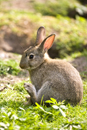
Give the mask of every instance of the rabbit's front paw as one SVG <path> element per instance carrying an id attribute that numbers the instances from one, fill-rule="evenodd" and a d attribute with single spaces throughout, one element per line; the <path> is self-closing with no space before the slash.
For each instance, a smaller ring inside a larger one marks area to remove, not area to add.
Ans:
<path id="1" fill-rule="evenodd" d="M 28 101 L 24 102 L 24 105 L 28 105 L 32 104 L 31 96 L 26 96 L 26 100 Z"/>
<path id="2" fill-rule="evenodd" d="M 24 83 L 24 87 L 28 93 L 32 96 L 33 94 L 33 85 L 29 83 Z"/>

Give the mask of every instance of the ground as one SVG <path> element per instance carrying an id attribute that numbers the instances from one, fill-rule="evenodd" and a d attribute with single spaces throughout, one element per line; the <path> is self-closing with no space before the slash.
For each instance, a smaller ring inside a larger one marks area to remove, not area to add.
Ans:
<path id="1" fill-rule="evenodd" d="M 0 87 L 4 86 L 4 87 L 10 84 L 14 84 L 18 82 L 18 83 L 24 80 L 30 79 L 28 78 L 29 76 L 28 71 L 24 70 L 21 70 L 21 74 L 20 72 L 17 76 L 8 74 L 7 76 L 2 75 L 4 76 L 0 76 Z M 19 65 L 19 59 L 22 57 L 9 52 L 1 51 L 0 54 L 0 58 L 4 60 L 8 60 L 12 59 L 17 61 L 15 62 L 18 62 Z"/>

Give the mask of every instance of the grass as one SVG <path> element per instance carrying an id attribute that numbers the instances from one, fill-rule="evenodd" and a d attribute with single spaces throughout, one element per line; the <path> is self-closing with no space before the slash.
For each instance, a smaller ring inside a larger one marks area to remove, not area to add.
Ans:
<path id="1" fill-rule="evenodd" d="M 36 15 L 27 11 L 9 10 L 2 10 L 0 13 L 0 28 L 2 29 L 7 26 L 10 31 L 18 37 L 26 35 L 25 37 L 25 41 L 26 45 L 30 42 L 32 41 L 33 43 L 35 42 L 36 32 L 36 31 L 39 27 L 40 26 L 44 26 L 46 29 L 46 35 L 57 32 L 56 33 L 56 37 L 55 42 L 56 46 L 55 48 L 58 52 L 58 57 L 64 57 L 66 53 L 70 55 L 71 53 L 76 52 L 82 52 L 84 49 L 87 43 L 87 21 L 85 18 L 77 16 L 76 19 L 72 19 L 68 17 L 64 17 L 59 15 L 57 15 L 57 17 L 48 16 Z M 27 33 L 30 33 L 26 30 L 29 28 L 31 33 L 29 34 Z M 28 38 L 29 36 L 29 41 L 27 40 Z"/>
<path id="2" fill-rule="evenodd" d="M 6 61 L 0 60 L 0 75 L 8 75 L 6 74 L 18 75 L 18 74 L 20 71 L 18 65 L 18 63 L 16 61 L 11 59 L 12 60 L 8 60 Z"/>
<path id="3" fill-rule="evenodd" d="M 0 128 L 12 130 L 10 129 L 25 129 L 23 130 L 32 129 L 37 129 L 35 130 L 42 129 L 42 130 L 46 129 L 50 130 L 51 129 L 70 129 L 72 126 L 72 129 L 81 129 L 86 130 L 87 122 L 87 112 L 86 114 L 87 108 L 87 104 L 85 100 L 86 100 L 87 96 L 86 97 L 87 88 L 87 84 L 85 81 L 84 83 L 84 87 L 85 91 L 83 101 L 81 106 L 76 105 L 78 106 L 73 107 L 68 104 L 69 105 L 65 105 L 61 103 L 60 104 L 58 103 L 54 106 L 57 106 L 55 107 L 50 107 L 42 106 L 37 104 L 36 106 L 26 106 L 23 104 L 25 101 L 25 97 L 26 93 L 23 87 L 22 88 L 21 90 L 15 89 L 15 84 L 12 88 L 14 87 L 14 90 L 8 90 L 10 89 L 4 90 L 4 91 L 0 93 L 0 114 L 1 112 L 0 121 Z M 65 116 L 63 116 L 57 108 L 58 105 L 60 108 L 61 104 L 64 108 L 66 107 L 66 109 L 64 109 L 63 110 L 64 115 L 67 115 Z M 18 85 L 20 89 L 20 84 L 18 84 Z M 53 103 L 55 104 L 55 102 Z"/>
<path id="4" fill-rule="evenodd" d="M 46 1 L 40 2 L 34 1 L 33 4 L 35 11 L 41 13 L 43 15 L 53 16 L 57 16 L 59 14 L 63 16 L 67 16 L 68 14 L 69 7 L 70 8 L 74 8 L 78 5 L 80 5 L 79 1 L 75 0 L 67 1 L 68 0 L 63 0 L 60 2 L 59 0 L 51 1 L 47 0 L 49 1 L 44 2 Z"/>
<path id="5" fill-rule="evenodd" d="M 82 103 L 81 105 L 71 106 L 70 104 L 66 104 L 63 102 L 61 102 L 57 103 L 56 100 L 51 98 L 48 102 L 52 104 L 51 105 L 50 107 L 36 103 L 36 105 L 35 106 L 31 105 L 26 106 L 24 103 L 26 102 L 26 96 L 28 96 L 28 95 L 23 86 L 23 85 L 25 81 L 18 82 L 12 85 L 10 83 L 8 88 L 8 85 L 6 90 L 5 88 L 1 93 L 0 91 L 0 129 L 3 130 L 16 130 L 14 129 L 20 130 L 24 129 L 25 130 L 31 129 L 40 130 L 45 130 L 43 129 L 50 130 L 73 130 L 82 130 L 87 129 L 87 100 L 86 102 L 87 96 L 87 79 L 85 78 L 83 82 L 84 86 L 84 91 Z M 5 69 L 7 62 L 9 67 L 11 64 L 12 70 L 13 71 L 9 74 L 12 75 L 15 73 L 16 73 L 17 75 L 20 70 L 17 63 L 16 66 L 15 66 L 15 62 L 13 60 L 7 61 L 1 60 L 0 64 L 4 67 Z M 71 57 L 73 58 L 81 54 L 76 54 Z M 4 73 L 2 75 L 6 72 L 6 76 L 8 76 L 8 72 L 9 71 L 4 72 L 6 70 L 3 70 Z M 2 72 L 0 69 L 0 73 Z M 14 66 L 15 68 L 14 70 Z"/>

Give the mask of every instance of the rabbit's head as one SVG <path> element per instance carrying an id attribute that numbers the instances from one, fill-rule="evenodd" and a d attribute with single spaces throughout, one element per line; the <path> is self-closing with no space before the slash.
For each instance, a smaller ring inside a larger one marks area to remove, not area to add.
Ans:
<path id="1" fill-rule="evenodd" d="M 22 69 L 32 69 L 36 68 L 41 65 L 44 61 L 44 56 L 46 52 L 47 54 L 47 50 L 52 46 L 55 36 L 55 34 L 52 34 L 45 38 L 45 28 L 44 27 L 40 27 L 37 32 L 37 36 L 35 46 L 31 46 L 26 50 L 24 52 L 21 59 L 20 66 Z"/>

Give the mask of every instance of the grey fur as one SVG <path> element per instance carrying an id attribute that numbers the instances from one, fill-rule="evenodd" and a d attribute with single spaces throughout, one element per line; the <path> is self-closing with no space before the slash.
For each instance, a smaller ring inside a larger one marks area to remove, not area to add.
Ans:
<path id="1" fill-rule="evenodd" d="M 81 103 L 81 102 L 83 95 L 83 85 L 79 72 L 69 63 L 63 60 L 57 59 L 52 59 L 48 56 L 47 51 L 42 44 L 45 44 L 46 40 L 53 36 L 53 38 L 55 37 L 53 33 L 52 35 L 48 36 L 46 39 L 41 41 L 43 43 L 40 43 L 34 47 L 30 47 L 26 50 L 25 50 L 23 55 L 21 59 L 20 66 L 23 69 L 27 69 L 29 72 L 32 83 L 33 84 L 27 83 L 25 83 L 24 86 L 28 93 L 30 94 L 32 102 L 34 103 L 36 102 L 40 103 L 42 97 L 43 97 L 43 101 L 45 101 L 51 98 L 51 97 L 56 99 L 58 101 L 63 101 L 63 100 L 67 101 L 72 104 L 74 104 Z M 44 34 L 40 31 L 44 29 L 42 26 L 40 30 L 40 27 L 37 32 L 37 37 L 39 38 L 38 33 L 40 36 L 40 37 Z M 33 59 L 29 59 L 29 57 L 32 53 L 34 55 Z"/>

